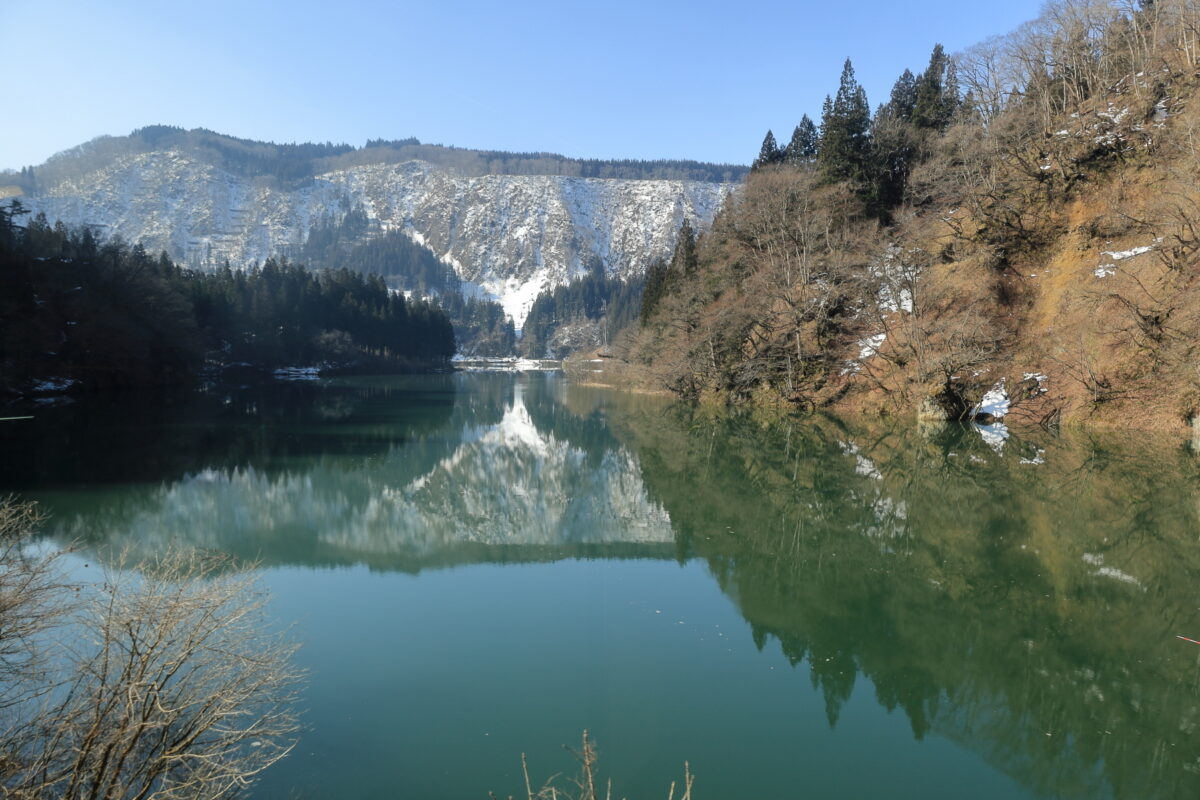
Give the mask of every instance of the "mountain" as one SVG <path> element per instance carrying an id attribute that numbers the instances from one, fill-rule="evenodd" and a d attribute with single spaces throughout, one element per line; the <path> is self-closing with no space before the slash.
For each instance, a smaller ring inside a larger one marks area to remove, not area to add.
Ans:
<path id="1" fill-rule="evenodd" d="M 296 256 L 314 226 L 340 217 L 361 206 L 373 223 L 372 232 L 402 231 L 453 267 L 470 292 L 498 299 L 519 327 L 539 292 L 567 282 L 598 258 L 609 275 L 627 277 L 640 274 L 652 260 L 669 254 L 683 219 L 707 225 L 745 168 L 689 162 L 622 162 L 580 161 L 547 154 L 500 154 L 423 145 L 416 141 L 374 142 L 359 150 L 343 145 L 278 145 L 235 139 L 206 131 L 158 127 L 139 130 L 127 137 L 105 137 L 56 156 L 40 167 L 9 176 L 28 193 L 22 200 L 35 211 L 71 224 L 91 224 L 202 269 L 253 264 L 272 256 Z"/>

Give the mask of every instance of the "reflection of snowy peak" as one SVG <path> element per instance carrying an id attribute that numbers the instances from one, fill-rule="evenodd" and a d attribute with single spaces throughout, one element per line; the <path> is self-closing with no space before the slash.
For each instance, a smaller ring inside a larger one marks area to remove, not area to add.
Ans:
<path id="1" fill-rule="evenodd" d="M 229 552 L 249 552 L 268 561 L 326 557 L 338 561 L 395 558 L 406 563 L 429 564 L 454 560 L 453 552 L 466 546 L 570 548 L 589 545 L 662 544 L 674 541 L 668 514 L 648 498 L 635 457 L 624 449 L 590 454 L 534 427 L 519 392 L 498 425 L 468 430 L 454 451 L 416 479 L 403 477 L 410 454 L 401 447 L 370 467 L 348 470 L 338 464 L 321 462 L 303 474 L 270 475 L 251 468 L 224 471 L 206 470 L 156 491 L 144 507 L 112 524 L 110 530 L 74 530 L 68 525 L 61 533 L 67 537 L 100 535 L 110 543 L 156 553 L 171 542 Z"/>
<path id="2" fill-rule="evenodd" d="M 322 174 L 293 190 L 281 190 L 261 181 L 235 176 L 180 151 L 164 150 L 116 158 L 82 177 L 63 181 L 28 200 L 35 211 L 44 211 L 50 220 L 101 225 L 131 241 L 142 241 L 150 252 L 164 250 L 194 266 L 244 265 L 294 251 L 305 242 L 310 226 L 328 214 L 338 215 L 350 204 L 360 204 L 386 228 L 403 230 L 454 267 L 460 276 L 499 298 L 520 324 L 540 289 L 569 281 L 593 257 L 599 257 L 612 275 L 639 274 L 652 259 L 668 254 L 684 217 L 703 223 L 711 222 L 729 186 L 701 181 L 601 179 L 554 176 L 487 175 L 467 178 L 422 161 L 349 167 Z"/>
<path id="3" fill-rule="evenodd" d="M 438 542 L 468 541 L 485 544 L 549 545 L 671 542 L 673 538 L 669 518 L 663 509 L 648 499 L 635 458 L 626 450 L 606 450 L 597 464 L 583 451 L 549 434 L 543 435 L 534 426 L 519 394 L 500 423 L 476 438 L 465 442 L 431 471 L 402 489 L 385 491 L 385 499 L 410 518 L 411 528 Z"/>

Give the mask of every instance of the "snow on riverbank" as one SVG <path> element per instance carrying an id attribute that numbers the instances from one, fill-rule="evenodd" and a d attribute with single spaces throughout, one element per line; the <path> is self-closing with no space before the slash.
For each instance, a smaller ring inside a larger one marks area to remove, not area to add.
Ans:
<path id="1" fill-rule="evenodd" d="M 1011 402 L 1005 386 L 1005 380 L 1001 379 L 993 388 L 986 393 L 979 404 L 974 408 L 973 415 L 985 414 L 999 420 L 1009 413 Z"/>

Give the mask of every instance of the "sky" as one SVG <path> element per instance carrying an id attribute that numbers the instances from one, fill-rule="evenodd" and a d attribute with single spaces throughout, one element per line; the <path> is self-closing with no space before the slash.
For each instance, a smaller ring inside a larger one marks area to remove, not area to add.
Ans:
<path id="1" fill-rule="evenodd" d="M 768 128 L 784 143 L 804 112 L 818 120 L 823 97 L 836 91 L 843 62 L 849 56 L 873 106 L 884 100 L 903 69 L 923 70 L 935 42 L 954 52 L 1036 17 L 1042 0 L 859 0 L 855 2 L 722 2 L 659 0 L 594 2 L 306 0 L 170 0 L 4 0 L 0 5 L 0 50 L 6 66 L 0 121 L 0 169 L 39 164 L 53 154 L 101 135 L 121 135 L 151 123 L 205 128 L 240 137 L 281 142 L 329 141 L 360 146 L 368 139 L 417 137 L 423 142 L 486 149 L 553 152 L 584 158 L 679 158 L 743 164 L 753 159 Z"/>

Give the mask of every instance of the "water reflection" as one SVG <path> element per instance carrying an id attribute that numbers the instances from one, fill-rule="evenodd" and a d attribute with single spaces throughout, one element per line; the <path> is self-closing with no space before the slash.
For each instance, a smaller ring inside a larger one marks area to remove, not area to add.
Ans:
<path id="1" fill-rule="evenodd" d="M 128 409 L 66 409 L 5 441 L 10 457 L 0 471 L 0 488 L 21 488 L 52 506 L 55 536 L 148 553 L 178 541 L 280 564 L 367 564 L 376 569 L 415 571 L 448 564 L 549 560 L 570 557 L 650 557 L 701 560 L 750 626 L 743 647 L 779 649 L 821 696 L 828 724 L 836 728 L 854 688 L 873 692 L 879 707 L 904 714 L 916 739 L 935 736 L 959 743 L 1022 783 L 1033 795 L 1050 797 L 1189 798 L 1200 796 L 1200 648 L 1174 637 L 1200 635 L 1199 461 L 1178 446 L 1115 436 L 1011 433 L 1001 448 L 972 428 L 888 426 L 822 418 L 764 423 L 751 417 L 716 420 L 655 400 L 567 386 L 552 378 L 473 375 L 409 381 L 351 381 L 212 394 L 131 424 Z M 870 744 L 848 744 L 870 760 Z M 722 689 L 714 666 L 711 691 Z"/>
<path id="2" fill-rule="evenodd" d="M 369 563 L 374 567 L 407 570 L 459 562 L 528 560 L 575 555 L 666 555 L 673 540 L 669 518 L 659 505 L 649 502 L 635 458 L 612 440 L 586 449 L 571 440 L 604 437 L 588 427 L 557 434 L 534 424 L 528 403 L 552 404 L 553 387 L 542 381 L 515 383 L 500 376 L 471 376 L 463 400 L 415 420 L 387 420 L 370 409 L 398 399 L 369 385 L 356 397 L 345 385 L 311 389 L 307 402 L 274 398 L 293 413 L 249 429 L 255 446 L 246 448 L 235 424 L 229 447 L 210 462 L 102 508 L 57 515 L 52 531 L 61 541 L 80 540 L 116 550 L 153 554 L 172 544 L 211 549 L 273 563 Z M 259 400 L 242 405 L 247 416 L 261 414 Z"/>
<path id="3" fill-rule="evenodd" d="M 904 710 L 918 739 L 932 732 L 959 741 L 1045 797 L 1200 797 L 1200 693 L 1197 689 L 1199 649 L 1174 637 L 1200 630 L 1197 461 L 1182 449 L 1095 435 L 1011 441 L 999 450 L 967 428 L 879 429 L 830 420 L 762 426 L 749 420 L 704 422 L 681 410 L 673 426 L 649 417 L 627 419 L 623 427 L 636 448 L 654 497 L 663 503 L 688 554 L 705 559 L 726 593 L 735 598 L 761 649 L 774 640 L 794 665 L 805 664 L 814 686 L 823 693 L 831 726 L 861 676 L 869 679 L 880 705 Z"/>

